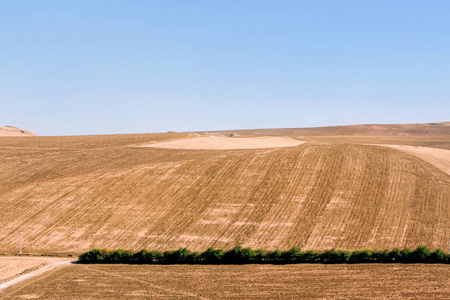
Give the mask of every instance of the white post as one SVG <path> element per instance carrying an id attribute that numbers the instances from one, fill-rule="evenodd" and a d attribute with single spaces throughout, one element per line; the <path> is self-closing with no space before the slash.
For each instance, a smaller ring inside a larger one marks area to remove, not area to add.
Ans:
<path id="1" fill-rule="evenodd" d="M 165 242 L 166 238 L 164 234 L 163 248 L 163 252 L 165 252 Z"/>
<path id="2" fill-rule="evenodd" d="M 20 230 L 20 249 L 19 254 L 22 254 L 22 244 L 23 230 Z"/>

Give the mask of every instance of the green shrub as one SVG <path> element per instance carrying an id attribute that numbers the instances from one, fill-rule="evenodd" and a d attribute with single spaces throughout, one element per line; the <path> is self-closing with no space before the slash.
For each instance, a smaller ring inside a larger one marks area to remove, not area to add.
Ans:
<path id="1" fill-rule="evenodd" d="M 351 252 L 347 251 L 338 250 L 330 249 L 332 250 L 325 251 L 320 254 L 320 261 L 324 263 L 334 264 L 339 263 L 345 263 L 349 262 L 351 256 Z"/>
<path id="2" fill-rule="evenodd" d="M 105 258 L 106 254 L 106 250 L 100 249 L 93 249 L 89 251 L 81 254 L 80 256 L 79 254 L 79 260 L 82 262 L 102 262 Z"/>
<path id="3" fill-rule="evenodd" d="M 352 252 L 349 259 L 349 262 L 354 263 L 366 263 L 370 262 L 372 257 L 372 253 L 370 250 L 366 249 L 365 249 L 361 251 L 357 250 Z"/>
<path id="4" fill-rule="evenodd" d="M 185 262 L 188 264 L 192 264 L 197 263 L 201 261 L 201 256 L 199 252 L 195 251 L 194 252 L 190 252 L 188 256 L 186 258 Z"/>
<path id="5" fill-rule="evenodd" d="M 223 257 L 223 261 L 224 263 L 235 264 L 241 264 L 248 263 L 252 262 L 253 254 L 251 249 L 249 248 L 243 248 L 239 245 L 238 245 L 234 248 L 229 250 L 224 253 Z"/>
<path id="6" fill-rule="evenodd" d="M 283 252 L 278 249 L 276 249 L 276 250 L 265 253 L 265 261 L 269 263 L 280 263 L 282 258 Z"/>
<path id="7" fill-rule="evenodd" d="M 403 254 L 401 250 L 397 248 L 395 248 L 389 252 L 389 258 L 395 262 L 402 262 Z"/>
<path id="8" fill-rule="evenodd" d="M 266 253 L 263 249 L 255 249 L 257 250 L 253 250 L 253 262 L 258 263 L 263 263 L 265 261 Z"/>
<path id="9" fill-rule="evenodd" d="M 320 255 L 317 251 L 311 250 L 308 251 L 304 253 L 303 252 L 302 258 L 302 262 L 307 263 L 315 263 L 320 261 Z"/>
<path id="10" fill-rule="evenodd" d="M 450 254 L 446 253 L 440 249 L 431 252 L 426 246 L 419 246 L 413 251 L 407 248 L 401 250 L 395 247 L 392 251 L 383 250 L 381 251 L 359 250 L 351 252 L 347 251 L 331 249 L 320 253 L 312 250 L 303 253 L 299 247 L 293 247 L 286 251 L 275 250 L 267 252 L 261 249 L 242 248 L 239 244 L 235 247 L 225 252 L 220 249 L 209 248 L 202 253 L 196 252 L 192 252 L 185 248 L 181 248 L 175 251 L 148 251 L 144 249 L 134 253 L 126 250 L 120 249 L 115 250 L 93 249 L 79 255 L 79 261 L 86 263 L 130 263 L 153 264 L 197 264 L 201 263 L 212 264 L 234 264 L 271 263 L 275 264 L 284 263 L 290 264 L 295 263 L 326 263 L 330 264 L 345 263 L 368 263 L 372 262 L 383 263 L 395 262 L 396 263 L 450 263 Z"/>
<path id="11" fill-rule="evenodd" d="M 412 261 L 412 251 L 408 248 L 406 248 L 402 250 L 401 249 L 402 257 L 400 262 L 407 263 L 413 262 Z"/>
<path id="12" fill-rule="evenodd" d="M 203 262 L 210 264 L 217 264 L 221 263 L 223 259 L 224 251 L 220 249 L 216 250 L 214 248 L 210 247 L 204 252 L 200 255 Z"/>
<path id="13" fill-rule="evenodd" d="M 414 262 L 418 262 L 422 263 L 427 262 L 430 260 L 431 252 L 426 246 L 418 246 L 411 254 L 411 261 Z"/>
<path id="14" fill-rule="evenodd" d="M 129 251 L 121 249 L 118 249 L 114 251 L 108 251 L 106 252 L 106 256 L 104 259 L 104 261 L 110 262 L 112 263 L 116 263 L 120 262 L 124 263 L 128 263 L 132 261 L 133 253 Z"/>
<path id="15" fill-rule="evenodd" d="M 302 254 L 303 254 L 300 247 L 297 247 L 295 246 L 283 253 L 282 258 L 282 260 L 286 263 L 296 263 L 300 262 L 302 258 Z"/>
<path id="16" fill-rule="evenodd" d="M 190 254 L 190 252 L 188 249 L 184 248 L 181 248 L 177 250 L 172 252 L 165 252 L 164 256 L 165 258 L 165 262 L 168 263 L 181 264 L 186 263 L 187 258 Z"/>
<path id="17" fill-rule="evenodd" d="M 144 263 L 149 264 L 147 263 L 152 263 L 152 261 L 147 261 L 148 255 L 149 252 L 147 250 L 143 249 L 133 254 L 132 261 L 136 263 Z"/>
<path id="18" fill-rule="evenodd" d="M 430 254 L 430 262 L 437 263 L 446 263 L 447 261 L 448 253 L 447 255 L 444 251 L 440 249 L 436 249 L 435 251 Z"/>
<path id="19" fill-rule="evenodd" d="M 393 260 L 392 259 L 388 250 L 383 250 L 379 251 L 376 251 L 372 252 L 372 259 L 374 262 L 383 263 L 389 262 Z"/>

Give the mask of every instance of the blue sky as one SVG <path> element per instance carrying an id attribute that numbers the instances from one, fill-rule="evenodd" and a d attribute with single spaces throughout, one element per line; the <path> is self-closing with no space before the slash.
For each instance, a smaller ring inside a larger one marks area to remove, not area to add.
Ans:
<path id="1" fill-rule="evenodd" d="M 375 123 L 410 123 L 450 121 L 450 0 L 337 1 L 229 0 L 219 1 L 139 1 L 135 0 L 43 1 L 0 0 L 0 125 L 13 125 L 45 135 L 99 134 L 258 128 L 299 127 Z"/>

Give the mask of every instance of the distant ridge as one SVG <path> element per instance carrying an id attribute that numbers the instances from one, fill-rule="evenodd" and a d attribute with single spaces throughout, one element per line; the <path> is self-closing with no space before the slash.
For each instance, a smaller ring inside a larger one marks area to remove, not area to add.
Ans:
<path id="1" fill-rule="evenodd" d="M 17 127 L 11 126 L 0 126 L 0 137 L 5 136 L 37 136 L 37 134 L 33 133 L 33 132 L 21 129 Z"/>
<path id="2" fill-rule="evenodd" d="M 258 136 L 272 135 L 273 136 L 357 136 L 450 136 L 450 122 L 437 122 L 435 123 L 407 124 L 374 124 L 356 125 L 334 126 L 321 127 L 303 128 L 284 128 L 262 129 L 236 130 L 210 131 L 206 133 L 230 134 L 237 133 L 241 135 Z"/>

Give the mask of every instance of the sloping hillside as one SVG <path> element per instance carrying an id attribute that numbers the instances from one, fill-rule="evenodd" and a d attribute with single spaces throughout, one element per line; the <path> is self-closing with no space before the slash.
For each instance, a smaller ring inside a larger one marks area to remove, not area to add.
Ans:
<path id="1" fill-rule="evenodd" d="M 0 126 L 0 137 L 5 136 L 37 136 L 35 133 L 25 130 L 12 126 Z"/>
<path id="2" fill-rule="evenodd" d="M 386 147 L 353 143 L 349 139 L 344 143 L 310 141 L 294 147 L 244 150 L 192 150 L 137 147 L 152 143 L 185 138 L 194 135 L 173 133 L 162 134 L 71 137 L 1 138 L 0 143 L 0 251 L 9 252 L 18 250 L 19 231 L 24 230 L 24 250 L 28 252 L 53 253 L 78 253 L 93 247 L 139 249 L 162 249 L 164 240 L 168 250 L 184 246 L 199 251 L 211 246 L 227 248 L 239 244 L 270 249 L 302 245 L 304 239 L 306 249 L 345 248 L 343 249 L 410 247 L 425 244 L 431 247 L 446 247 L 450 233 L 450 176 L 432 165 L 410 154 Z"/>
<path id="3" fill-rule="evenodd" d="M 215 131 L 209 133 L 216 133 L 225 134 L 238 133 L 241 135 L 264 135 L 276 136 L 280 135 L 285 136 L 364 136 L 450 136 L 450 122 L 439 122 L 437 123 L 409 124 L 396 124 L 376 125 L 378 124 L 360 125 L 332 126 L 324 127 L 302 128 L 261 129 L 243 130 L 235 130 Z"/>

